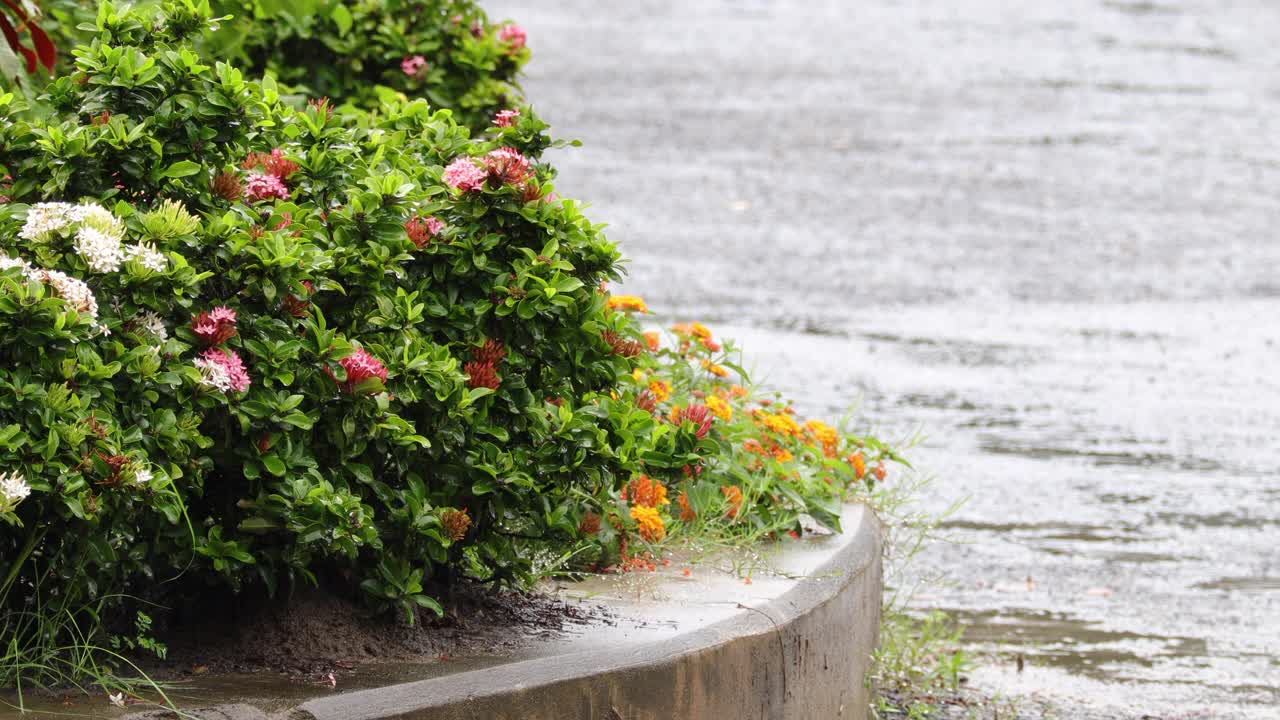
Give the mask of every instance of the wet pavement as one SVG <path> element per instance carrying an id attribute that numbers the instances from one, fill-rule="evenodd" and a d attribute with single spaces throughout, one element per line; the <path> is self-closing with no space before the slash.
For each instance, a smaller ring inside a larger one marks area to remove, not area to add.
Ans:
<path id="1" fill-rule="evenodd" d="M 927 436 L 911 457 L 937 480 L 927 503 L 937 509 L 971 498 L 946 524 L 956 543 L 934 545 L 915 565 L 915 574 L 946 573 L 952 582 L 915 597 L 915 607 L 950 609 L 966 622 L 974 648 L 999 653 L 974 673 L 973 684 L 991 693 L 1053 699 L 1072 717 L 1280 718 L 1280 378 L 1274 372 L 1280 335 L 1280 6 L 1266 0 L 1000 2 L 996 0 L 730 0 L 541 3 L 495 0 L 485 6 L 527 26 L 535 53 L 525 90 L 559 134 L 587 144 L 556 156 L 562 193 L 587 200 L 632 261 L 627 290 L 642 293 L 664 321 L 702 319 L 741 341 L 762 379 L 793 392 L 804 409 L 838 415 L 855 403 L 889 437 Z"/>

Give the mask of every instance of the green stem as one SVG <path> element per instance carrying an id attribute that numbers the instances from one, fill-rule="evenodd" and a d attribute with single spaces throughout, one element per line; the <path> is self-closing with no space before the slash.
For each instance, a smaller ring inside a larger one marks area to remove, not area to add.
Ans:
<path id="1" fill-rule="evenodd" d="M 30 531 L 25 545 L 9 569 L 4 581 L 0 586 L 0 606 L 3 606 L 10 588 L 15 581 L 22 566 L 47 531 L 47 527 L 38 529 L 34 525 Z"/>

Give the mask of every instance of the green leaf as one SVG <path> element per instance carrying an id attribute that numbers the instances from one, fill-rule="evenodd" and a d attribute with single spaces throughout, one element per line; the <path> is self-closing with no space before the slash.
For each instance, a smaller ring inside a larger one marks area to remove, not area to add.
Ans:
<path id="1" fill-rule="evenodd" d="M 280 458 L 273 454 L 269 454 L 262 457 L 262 462 L 268 472 L 277 477 L 282 477 L 287 473 L 287 469 L 284 463 Z"/>
<path id="2" fill-rule="evenodd" d="M 171 165 L 162 173 L 162 177 L 173 178 L 180 178 L 194 175 L 201 170 L 201 166 L 194 162 L 187 160 L 182 160 Z"/>
<path id="3" fill-rule="evenodd" d="M 353 17 L 349 10 L 342 4 L 337 4 L 332 11 L 330 16 L 337 26 L 340 34 L 345 36 L 350 30 L 353 23 Z"/>

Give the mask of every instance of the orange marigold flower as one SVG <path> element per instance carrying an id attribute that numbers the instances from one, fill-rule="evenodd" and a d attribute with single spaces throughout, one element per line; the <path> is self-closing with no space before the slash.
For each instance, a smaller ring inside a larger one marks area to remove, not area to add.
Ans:
<path id="1" fill-rule="evenodd" d="M 704 342 L 711 341 L 713 335 L 709 328 L 701 323 L 695 322 L 689 326 L 689 334 Z"/>
<path id="2" fill-rule="evenodd" d="M 761 442 L 755 439 L 744 440 L 743 449 L 754 454 L 763 455 L 769 454 L 769 451 L 763 446 Z"/>
<path id="3" fill-rule="evenodd" d="M 731 421 L 733 412 L 731 406 L 723 399 L 717 396 L 710 396 L 705 399 L 706 405 L 710 408 L 713 413 L 724 421 Z"/>
<path id="4" fill-rule="evenodd" d="M 593 512 L 588 512 L 583 518 L 579 526 L 580 532 L 585 535 L 596 535 L 599 531 L 601 527 L 601 516 Z"/>
<path id="5" fill-rule="evenodd" d="M 722 486 L 721 491 L 725 499 L 729 506 L 726 512 L 726 518 L 733 519 L 737 517 L 743 501 L 743 496 L 741 488 L 734 486 Z"/>
<path id="6" fill-rule="evenodd" d="M 443 512 L 441 516 L 441 524 L 447 537 L 456 542 L 463 540 L 466 535 L 471 523 L 471 519 L 466 509 L 460 510 L 449 509 Z"/>
<path id="7" fill-rule="evenodd" d="M 848 461 L 853 468 L 858 479 L 862 479 L 865 475 L 867 469 L 865 459 L 862 452 L 858 451 L 849 457 Z"/>
<path id="8" fill-rule="evenodd" d="M 630 312 L 648 313 L 647 305 L 642 297 L 631 295 L 616 295 L 609 297 L 607 302 L 608 308 L 612 310 L 619 310 Z"/>
<path id="9" fill-rule="evenodd" d="M 770 451 L 774 458 L 781 462 L 791 462 L 794 458 L 793 454 L 786 448 L 779 445 L 774 445 L 770 450 Z"/>
<path id="10" fill-rule="evenodd" d="M 687 491 L 681 491 L 677 499 L 681 509 L 680 520 L 684 522 L 691 522 L 697 519 L 697 515 L 691 506 L 689 497 Z"/>
<path id="11" fill-rule="evenodd" d="M 628 501 L 635 505 L 641 505 L 656 508 L 670 503 L 667 497 L 667 489 L 659 482 L 646 475 L 642 474 L 629 482 L 623 493 L 623 499 Z"/>
<path id="12" fill-rule="evenodd" d="M 633 506 L 630 511 L 630 516 L 637 524 L 637 530 L 641 537 L 650 542 L 658 542 L 665 538 L 665 525 L 659 513 L 655 508 L 647 506 Z"/>
<path id="13" fill-rule="evenodd" d="M 716 364 L 704 359 L 701 363 L 702 367 L 715 376 L 722 378 L 728 377 L 730 373 L 726 368 L 720 365 Z"/>
<path id="14" fill-rule="evenodd" d="M 671 398 L 672 386 L 668 382 L 660 380 L 654 380 L 649 383 L 649 390 L 658 402 L 664 402 Z"/>
<path id="15" fill-rule="evenodd" d="M 730 396 L 736 398 L 745 398 L 749 393 L 748 389 L 742 386 L 736 384 L 730 385 L 729 392 Z"/>
<path id="16" fill-rule="evenodd" d="M 644 338 L 649 349 L 654 352 L 658 351 L 660 347 L 660 333 L 656 331 L 649 331 L 644 333 Z"/>

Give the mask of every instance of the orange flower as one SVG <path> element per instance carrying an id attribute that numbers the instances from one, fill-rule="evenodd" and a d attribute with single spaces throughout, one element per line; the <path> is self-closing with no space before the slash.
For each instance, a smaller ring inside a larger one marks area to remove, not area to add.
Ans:
<path id="1" fill-rule="evenodd" d="M 441 524 L 447 537 L 456 542 L 460 541 L 464 539 L 471 523 L 471 519 L 468 514 L 466 509 L 460 510 L 456 510 L 450 509 L 443 512 L 441 516 Z"/>
<path id="2" fill-rule="evenodd" d="M 786 448 L 779 445 L 774 445 L 770 450 L 771 454 L 780 462 L 789 462 L 794 459 L 794 455 Z"/>
<path id="3" fill-rule="evenodd" d="M 650 350 L 654 352 L 658 351 L 660 347 L 660 333 L 656 331 L 650 331 L 644 333 L 645 340 Z"/>
<path id="4" fill-rule="evenodd" d="M 623 499 L 628 501 L 635 505 L 656 508 L 670 503 L 667 497 L 667 489 L 659 482 L 646 475 L 642 474 L 630 482 L 623 492 Z"/>
<path id="5" fill-rule="evenodd" d="M 607 302 L 609 309 L 630 312 L 648 313 L 647 305 L 642 297 L 630 295 L 616 295 L 609 297 Z"/>
<path id="6" fill-rule="evenodd" d="M 579 527 L 580 532 L 586 535 L 594 535 L 598 533 L 601 527 L 601 517 L 597 514 L 593 512 L 589 512 L 583 517 Z"/>
<path id="7" fill-rule="evenodd" d="M 692 509 L 687 492 L 681 491 L 678 497 L 678 503 L 681 509 L 680 520 L 684 522 L 691 522 L 697 519 L 697 513 Z"/>
<path id="8" fill-rule="evenodd" d="M 865 459 L 861 451 L 858 451 L 848 458 L 848 462 L 853 466 L 857 479 L 862 479 L 866 473 L 866 464 Z"/>
<path id="9" fill-rule="evenodd" d="M 712 333 L 708 327 L 698 322 L 694 322 L 689 327 L 689 334 L 704 342 L 712 340 Z"/>
<path id="10" fill-rule="evenodd" d="M 724 378 L 729 376 L 729 371 L 724 367 L 704 359 L 701 362 L 702 367 L 717 377 Z"/>
<path id="11" fill-rule="evenodd" d="M 805 423 L 805 430 L 821 445 L 825 456 L 830 457 L 836 457 L 839 441 L 838 432 L 831 426 L 819 420 L 811 420 Z"/>
<path id="12" fill-rule="evenodd" d="M 878 480 L 883 481 L 887 475 L 887 470 L 883 462 L 879 462 L 876 467 L 874 471 L 875 475 Z"/>
<path id="13" fill-rule="evenodd" d="M 650 542 L 658 542 L 665 538 L 665 526 L 659 513 L 655 508 L 647 506 L 633 506 L 630 512 L 631 518 L 637 522 L 637 530 L 641 537 Z"/>
<path id="14" fill-rule="evenodd" d="M 745 398 L 749 393 L 748 389 L 742 386 L 736 384 L 730 385 L 729 392 L 730 396 L 736 398 Z"/>
<path id="15" fill-rule="evenodd" d="M 781 413 L 773 414 L 762 412 L 757 416 L 758 422 L 768 429 L 780 435 L 798 437 L 802 435 L 802 430 L 799 424 L 787 414 Z"/>
<path id="16" fill-rule="evenodd" d="M 740 487 L 734 486 L 722 486 L 721 491 L 729 507 L 726 512 L 726 517 L 730 519 L 736 518 L 743 502 L 743 495 Z"/>
<path id="17" fill-rule="evenodd" d="M 705 399 L 705 403 L 712 412 L 724 421 L 731 421 L 733 412 L 729 404 L 723 399 L 717 396 L 710 396 Z"/>
<path id="18" fill-rule="evenodd" d="M 745 451 L 764 456 L 770 452 L 764 447 L 760 441 L 753 439 L 749 439 L 744 442 L 743 447 Z"/>
<path id="19" fill-rule="evenodd" d="M 672 387 L 668 382 L 660 380 L 654 380 L 649 383 L 649 390 L 658 402 L 665 402 L 671 397 Z"/>

